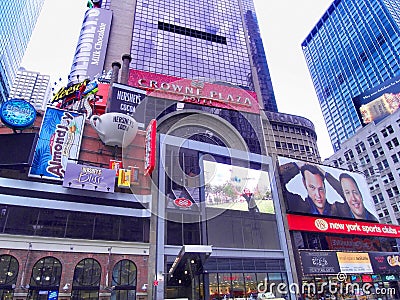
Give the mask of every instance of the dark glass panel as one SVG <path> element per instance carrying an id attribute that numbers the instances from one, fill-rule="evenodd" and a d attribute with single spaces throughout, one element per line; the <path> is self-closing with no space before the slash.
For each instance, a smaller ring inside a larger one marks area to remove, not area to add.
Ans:
<path id="1" fill-rule="evenodd" d="M 78 212 L 70 212 L 68 216 L 67 226 L 66 237 L 71 238 L 89 239 L 93 239 L 94 223 L 94 215 Z"/>

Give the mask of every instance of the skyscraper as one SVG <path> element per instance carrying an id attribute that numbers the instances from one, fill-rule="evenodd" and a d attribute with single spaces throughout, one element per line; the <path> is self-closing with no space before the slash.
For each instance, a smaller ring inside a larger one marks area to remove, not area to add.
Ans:
<path id="1" fill-rule="evenodd" d="M 202 0 L 194 2 L 186 0 L 174 1 L 157 0 L 149 2 L 142 0 L 137 1 L 135 5 L 114 0 L 102 2 L 102 8 L 112 10 L 113 14 L 113 21 L 104 61 L 99 62 L 104 65 L 104 69 L 110 68 L 112 61 L 119 61 L 122 54 L 130 53 L 132 57 L 130 67 L 134 69 L 185 78 L 198 79 L 215 82 L 226 82 L 248 89 L 261 91 L 263 107 L 270 111 L 278 111 L 255 13 L 253 2 L 248 0 L 228 1 L 208 1 Z M 85 47 L 91 29 L 95 28 L 94 23 L 88 23 L 82 30 L 70 76 L 70 81 L 76 81 L 78 74 L 81 78 L 96 75 L 90 73 L 90 68 L 94 65 L 92 60 L 89 64 L 86 58 L 90 55 L 90 47 Z M 84 23 L 92 17 L 88 11 Z"/>
<path id="2" fill-rule="evenodd" d="M 39 110 L 43 110 L 49 99 L 50 95 L 50 76 L 41 74 L 40 73 L 26 70 L 24 68 L 20 68 L 18 71 L 10 92 L 10 98 L 14 98 L 23 99 L 31 103 L 35 108 Z"/>
<path id="3" fill-rule="evenodd" d="M 11 86 L 21 62 L 31 35 L 42 7 L 44 0 L 35 0 L 31 1 L 25 0 L 10 0 L 0 2 L 0 67 L 0 103 L 8 99 Z"/>
<path id="4" fill-rule="evenodd" d="M 341 143 L 353 135 L 361 124 L 353 103 L 353 98 L 365 91 L 394 77 L 400 73 L 400 2 L 393 0 L 335 0 L 302 43 L 302 47 L 319 101 L 333 147 L 336 152 L 341 147 Z"/>

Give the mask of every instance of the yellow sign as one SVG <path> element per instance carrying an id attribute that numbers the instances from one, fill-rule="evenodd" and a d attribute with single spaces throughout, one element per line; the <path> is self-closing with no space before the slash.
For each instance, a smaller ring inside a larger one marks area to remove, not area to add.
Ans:
<path id="1" fill-rule="evenodd" d="M 372 267 L 368 253 L 345 252 L 337 252 L 337 255 L 341 272 L 346 273 L 371 273 L 372 271 Z"/>
<path id="2" fill-rule="evenodd" d="M 131 170 L 123 169 L 119 169 L 118 174 L 118 187 L 123 188 L 130 188 L 130 182 L 131 174 Z"/>

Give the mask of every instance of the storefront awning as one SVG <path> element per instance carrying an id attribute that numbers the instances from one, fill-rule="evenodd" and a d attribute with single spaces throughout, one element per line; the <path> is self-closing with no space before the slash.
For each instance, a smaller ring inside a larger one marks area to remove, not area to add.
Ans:
<path id="1" fill-rule="evenodd" d="M 212 247 L 207 245 L 184 245 L 181 249 L 170 269 L 167 273 L 171 275 L 184 273 L 184 271 L 190 272 L 191 274 L 196 273 L 202 270 L 202 267 L 206 259 L 211 255 L 212 251 Z"/>

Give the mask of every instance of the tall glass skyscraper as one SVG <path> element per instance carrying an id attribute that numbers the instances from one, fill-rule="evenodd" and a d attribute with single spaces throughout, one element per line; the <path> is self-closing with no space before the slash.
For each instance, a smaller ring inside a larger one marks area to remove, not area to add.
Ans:
<path id="1" fill-rule="evenodd" d="M 353 135 L 361 123 L 353 104 L 352 99 L 363 92 L 394 77 L 400 73 L 400 2 L 396 0 L 335 0 L 302 43 L 303 50 L 327 127 L 334 150 L 340 149 L 341 143 Z"/>
<path id="2" fill-rule="evenodd" d="M 11 85 L 19 67 L 38 17 L 44 2 L 44 0 L 6 0 L 0 2 L 0 103 L 8 99 Z"/>
<path id="3" fill-rule="evenodd" d="M 128 50 L 132 57 L 130 67 L 134 69 L 185 78 L 198 79 L 214 82 L 223 82 L 260 92 L 264 109 L 271 111 L 278 111 L 277 107 L 254 7 L 253 1 L 249 0 L 199 0 L 195 1 L 183 0 L 176 1 L 158 0 L 139 0 L 131 4 L 131 9 L 126 8 L 129 1 L 124 4 L 125 9 L 121 10 L 121 2 L 117 0 L 102 1 L 102 9 L 109 9 L 113 11 L 113 27 L 111 31 L 105 61 L 105 68 L 110 68 L 112 61 L 119 61 L 126 44 L 130 45 Z M 71 82 L 78 74 L 81 78 L 86 75 L 83 65 L 87 65 L 87 60 L 83 58 L 86 47 L 80 46 L 77 52 L 71 71 Z M 85 36 L 81 34 L 81 43 L 85 41 Z"/>

